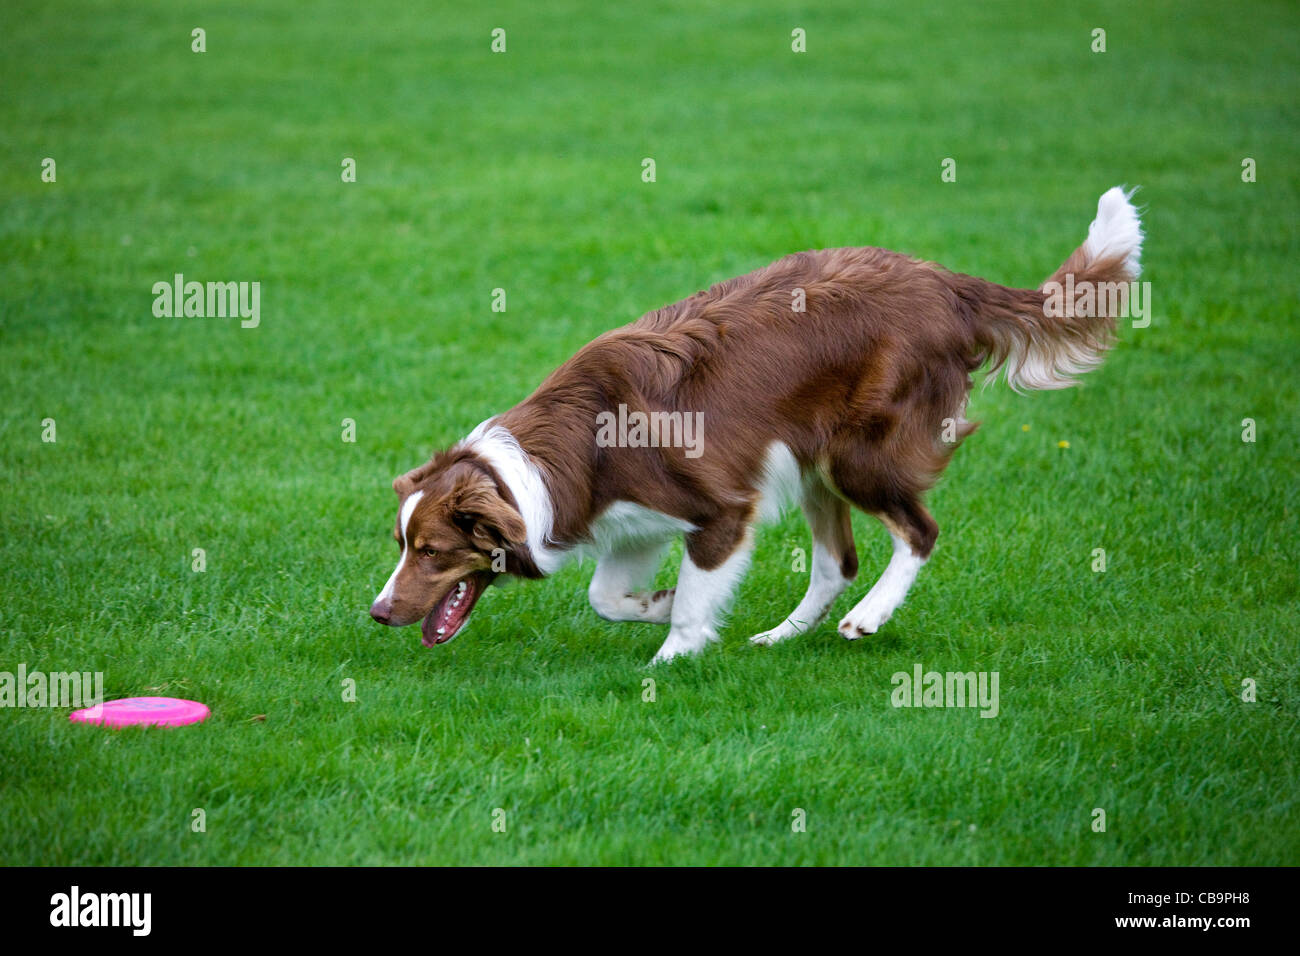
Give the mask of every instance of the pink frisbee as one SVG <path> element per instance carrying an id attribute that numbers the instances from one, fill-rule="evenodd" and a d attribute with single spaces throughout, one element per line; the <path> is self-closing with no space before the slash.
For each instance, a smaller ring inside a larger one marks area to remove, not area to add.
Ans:
<path id="1" fill-rule="evenodd" d="M 109 701 L 94 707 L 80 709 L 70 714 L 70 721 L 116 727 L 134 725 L 180 726 L 200 722 L 206 719 L 211 710 L 203 704 L 195 701 L 167 697 L 135 697 Z"/>

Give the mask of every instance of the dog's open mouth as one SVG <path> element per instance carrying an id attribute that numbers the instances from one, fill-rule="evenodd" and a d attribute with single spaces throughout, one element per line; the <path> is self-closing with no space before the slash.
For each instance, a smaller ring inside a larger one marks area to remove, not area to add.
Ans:
<path id="1" fill-rule="evenodd" d="M 489 572 L 476 572 L 459 581 L 434 607 L 423 620 L 421 625 L 422 643 L 426 646 L 432 646 L 450 641 L 462 629 L 475 605 L 494 575 Z"/>

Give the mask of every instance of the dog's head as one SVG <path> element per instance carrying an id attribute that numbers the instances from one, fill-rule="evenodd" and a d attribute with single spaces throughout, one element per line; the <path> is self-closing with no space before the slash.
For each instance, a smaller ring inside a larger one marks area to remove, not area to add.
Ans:
<path id="1" fill-rule="evenodd" d="M 392 484 L 400 500 L 394 534 L 401 555 L 396 568 L 369 611 L 382 625 L 405 626 L 422 619 L 422 640 L 426 647 L 447 642 L 461 630 L 487 586 L 502 572 L 517 572 L 521 553 L 526 551 L 526 526 L 514 502 L 488 465 L 472 453 L 451 451 L 398 478 Z"/>

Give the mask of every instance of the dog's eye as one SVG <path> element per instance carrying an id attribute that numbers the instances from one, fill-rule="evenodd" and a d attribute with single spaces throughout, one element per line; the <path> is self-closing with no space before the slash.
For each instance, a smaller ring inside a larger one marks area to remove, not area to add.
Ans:
<path id="1" fill-rule="evenodd" d="M 437 554 L 436 550 L 430 547 L 425 548 L 421 549 L 421 553 L 426 557 L 433 557 Z"/>

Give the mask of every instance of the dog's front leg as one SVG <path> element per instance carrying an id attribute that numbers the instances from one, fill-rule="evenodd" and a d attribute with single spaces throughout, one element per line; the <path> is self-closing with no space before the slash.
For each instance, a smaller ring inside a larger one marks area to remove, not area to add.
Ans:
<path id="1" fill-rule="evenodd" d="M 753 548 L 752 534 L 748 526 L 737 523 L 737 527 L 720 531 L 710 528 L 695 532 L 687 537 L 687 546 L 677 583 L 675 600 L 672 607 L 670 632 L 651 663 L 668 661 L 680 655 L 698 653 L 718 638 L 717 623 L 732 599 L 737 584 L 747 569 Z M 728 550 L 728 538 L 732 539 Z"/>
<path id="2" fill-rule="evenodd" d="M 600 557 L 588 591 L 590 604 L 597 614 L 609 621 L 632 621 L 668 624 L 673 603 L 673 589 L 650 591 L 644 589 L 652 582 L 667 547 L 668 540 L 628 544 L 614 549 Z"/>

